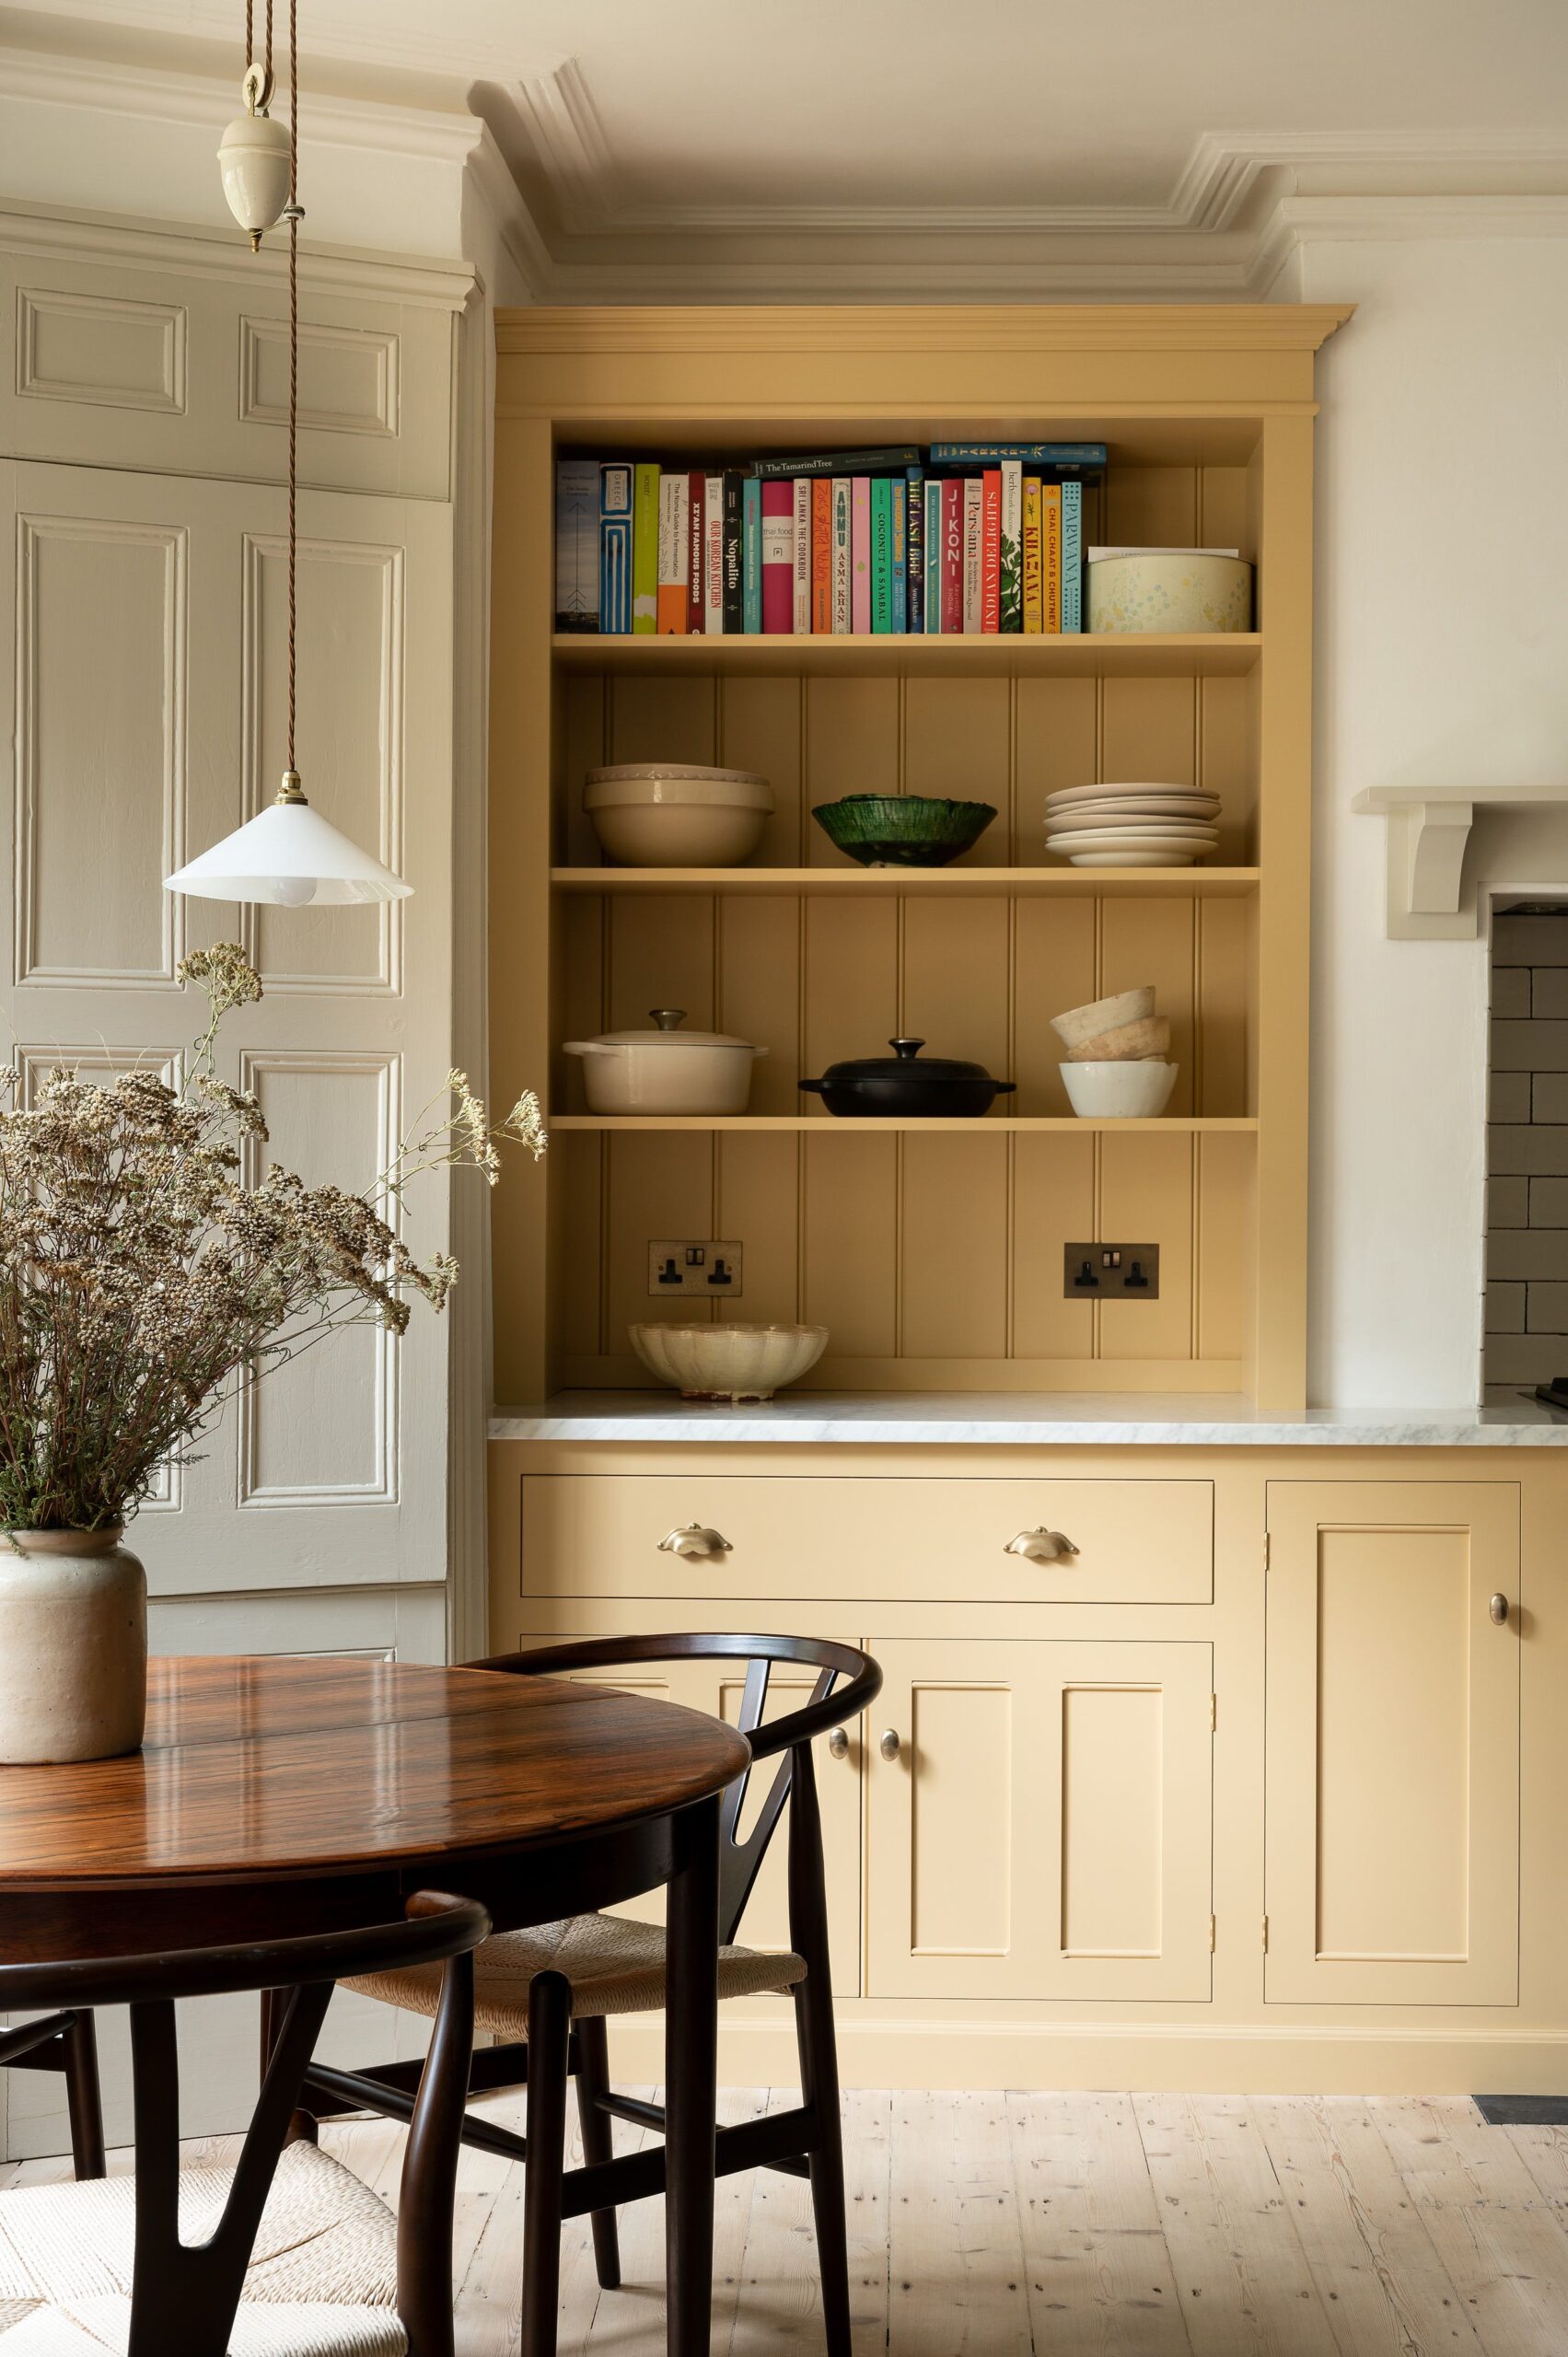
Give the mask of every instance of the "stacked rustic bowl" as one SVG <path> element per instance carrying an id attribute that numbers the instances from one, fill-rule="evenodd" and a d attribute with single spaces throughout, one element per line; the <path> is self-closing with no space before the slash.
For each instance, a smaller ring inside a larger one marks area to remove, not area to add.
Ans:
<path id="1" fill-rule="evenodd" d="M 1170 1039 L 1169 1021 L 1155 1016 L 1156 989 L 1147 985 L 1069 1010 L 1051 1020 L 1065 1049 L 1061 1075 L 1075 1115 L 1091 1118 L 1146 1118 L 1161 1114 L 1171 1094 L 1180 1067 L 1167 1061 Z"/>
<path id="2" fill-rule="evenodd" d="M 1100 784 L 1066 788 L 1046 797 L 1047 849 L 1063 854 L 1072 865 L 1093 868 L 1192 865 L 1217 848 L 1218 795 L 1196 787 L 1154 784 Z"/>

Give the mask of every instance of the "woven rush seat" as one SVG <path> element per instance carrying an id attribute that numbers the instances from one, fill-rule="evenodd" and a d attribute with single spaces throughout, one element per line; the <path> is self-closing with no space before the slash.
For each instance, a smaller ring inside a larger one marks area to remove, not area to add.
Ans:
<path id="1" fill-rule="evenodd" d="M 527 2038 L 529 1982 L 540 1972 L 558 1971 L 571 1985 L 573 2015 L 578 2019 L 661 2011 L 666 2002 L 665 1933 L 658 1925 L 601 1914 L 588 1914 L 517 1932 L 494 1935 L 478 1949 L 475 1957 L 475 2026 L 514 2042 Z M 726 1945 L 718 1953 L 718 1994 L 721 1999 L 787 1991 L 805 1978 L 806 1965 L 798 1955 Z M 347 1988 L 409 2011 L 433 2017 L 439 1999 L 441 1968 L 416 1966 L 348 1980 Z"/>
<path id="2" fill-rule="evenodd" d="M 404 2357 L 409 2344 L 397 2310 L 396 2222 L 391 2212 L 351 2172 L 307 2142 L 284 2150 L 261 2222 L 228 2347 L 230 2357 Z M 123 2357 L 128 2338 L 134 2239 L 134 2178 L 128 2176 L 0 2192 L 0 2353 L 13 2357 Z M 180 2236 L 188 2247 L 206 2240 L 222 2217 L 235 2172 L 203 2166 L 180 2174 Z"/>

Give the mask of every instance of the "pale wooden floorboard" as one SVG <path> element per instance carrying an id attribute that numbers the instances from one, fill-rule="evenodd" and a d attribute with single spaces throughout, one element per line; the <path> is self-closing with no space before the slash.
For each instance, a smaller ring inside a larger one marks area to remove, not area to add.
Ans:
<path id="1" fill-rule="evenodd" d="M 1243 2098 L 1158 2096 L 1137 2098 L 1135 2111 L 1193 2351 L 1210 2357 L 1333 2357 L 1337 2343 L 1260 2130 Z"/>
<path id="2" fill-rule="evenodd" d="M 1191 2343 L 1131 2096 L 1121 2094 L 1026 2093 L 1007 2097 L 1013 2172 L 1020 2206 L 1028 2299 L 1035 2346 L 1126 2357 L 1191 2357 Z"/>
<path id="3" fill-rule="evenodd" d="M 1487 2129 L 1464 2098 L 1238 2098 L 1062 2094 L 880 2094 L 852 2091 L 843 2101 L 854 2357 L 1568 2357 L 1568 2131 Z M 715 2204 L 714 2357 L 821 2357 L 820 2282 L 807 2186 L 772 2172 L 721 2180 Z M 460 2162 L 456 2227 L 459 2357 L 517 2357 L 521 2287 L 522 2168 L 469 2152 Z M 562 2252 L 560 2357 L 663 2357 L 663 2202 L 652 2200 L 621 2212 L 623 2291 L 598 2291 L 587 2219 L 567 2227 Z M 387 2199 L 395 2200 L 404 2135 L 385 2122 L 331 2125 L 321 2141 Z M 791 2089 L 726 2092 L 721 2116 L 734 2122 L 799 2100 Z M 69 2162 L 56 2157 L 0 2167 L 0 2189 L 66 2177 Z M 487 2114 L 522 2130 L 527 2102 L 520 2095 L 485 2100 Z M 233 2139 L 188 2145 L 189 2161 L 233 2157 Z M 617 2125 L 616 2150 L 635 2150 L 644 2132 Z M 582 2157 L 574 2106 L 568 2108 L 571 2164 Z"/>

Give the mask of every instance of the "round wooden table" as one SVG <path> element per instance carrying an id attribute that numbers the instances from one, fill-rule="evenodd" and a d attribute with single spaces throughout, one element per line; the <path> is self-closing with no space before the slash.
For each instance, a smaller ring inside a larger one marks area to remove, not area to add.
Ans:
<path id="1" fill-rule="evenodd" d="M 101 1763 L 0 1768 L 0 1959 L 41 1961 L 185 1948 L 391 1921 L 412 1892 L 432 1887 L 482 1900 L 499 1932 L 589 1910 L 668 1884 L 667 2205 L 668 2351 L 707 2357 L 711 2303 L 716 2015 L 718 1797 L 749 1759 L 745 1739 L 721 1723 L 674 1705 L 572 1681 L 354 1659 L 240 1657 L 164 1659 L 150 1666 L 147 1737 L 141 1752 Z"/>

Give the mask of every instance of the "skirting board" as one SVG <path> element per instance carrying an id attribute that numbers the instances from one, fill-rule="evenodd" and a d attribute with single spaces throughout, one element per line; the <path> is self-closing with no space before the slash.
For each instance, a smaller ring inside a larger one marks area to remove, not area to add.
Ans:
<path id="1" fill-rule="evenodd" d="M 1193 2027 L 1179 2025 L 1059 2024 L 1007 2025 L 904 2022 L 840 2024 L 839 2055 L 842 2082 L 852 2087 L 949 2090 L 1051 2089 L 1232 2095 L 1469 2095 L 1476 2086 L 1510 2094 L 1559 2094 L 1568 2084 L 1568 2033 L 1251 2026 Z M 725 2085 L 789 2085 L 799 2079 L 793 2022 L 720 2022 L 719 2080 Z M 622 2084 L 657 2084 L 664 2076 L 662 2020 L 654 2017 L 609 2022 L 612 2074 Z"/>

